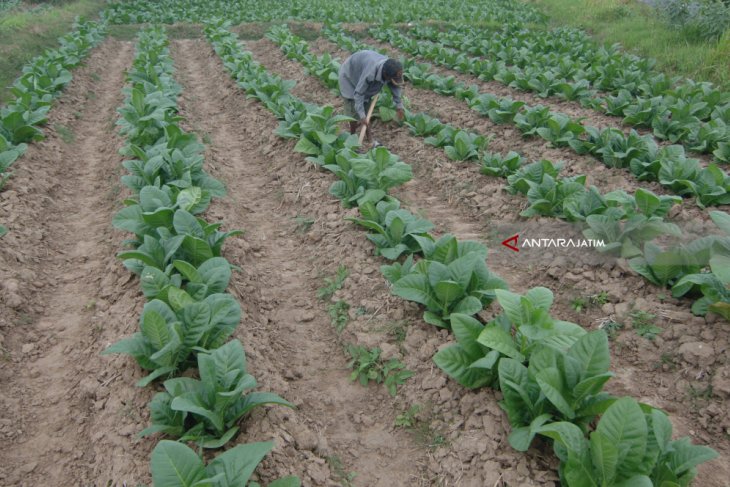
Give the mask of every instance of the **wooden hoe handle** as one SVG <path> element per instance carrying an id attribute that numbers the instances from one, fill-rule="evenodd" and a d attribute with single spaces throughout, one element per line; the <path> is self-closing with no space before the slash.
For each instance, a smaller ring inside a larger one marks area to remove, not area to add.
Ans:
<path id="1" fill-rule="evenodd" d="M 367 114 L 366 121 L 369 124 L 371 116 L 379 96 L 380 93 L 376 94 L 372 100 Z M 367 125 L 363 125 L 360 133 L 359 140 L 359 144 L 361 145 L 364 139 L 367 129 Z"/>

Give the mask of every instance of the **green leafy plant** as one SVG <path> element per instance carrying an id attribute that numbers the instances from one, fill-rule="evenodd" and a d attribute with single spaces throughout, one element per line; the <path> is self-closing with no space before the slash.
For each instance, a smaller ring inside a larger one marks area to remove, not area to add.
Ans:
<path id="1" fill-rule="evenodd" d="M 573 121 L 570 117 L 560 114 L 553 114 L 544 127 L 537 128 L 537 134 L 541 137 L 549 142 L 556 147 L 567 146 L 571 140 L 575 139 L 585 132 L 585 128 L 580 124 L 580 121 Z"/>
<path id="2" fill-rule="evenodd" d="M 440 350 L 434 357 L 434 362 L 448 375 L 466 387 L 473 388 L 495 384 L 497 379 L 497 368 L 500 358 L 509 357 L 522 362 L 528 359 L 537 345 L 542 342 L 555 347 L 567 347 L 586 332 L 577 325 L 552 318 L 548 313 L 553 301 L 553 293 L 546 288 L 536 287 L 521 295 L 501 289 L 495 291 L 497 301 L 505 311 L 485 325 L 470 316 L 454 313 L 449 317 L 457 343 Z"/>
<path id="3" fill-rule="evenodd" d="M 418 404 L 414 404 L 404 411 L 396 416 L 395 422 L 395 426 L 398 427 L 412 428 L 416 425 L 417 421 L 417 416 L 421 409 L 421 408 Z"/>
<path id="4" fill-rule="evenodd" d="M 515 124 L 525 137 L 538 135 L 538 129 L 542 127 L 546 127 L 551 116 L 549 108 L 541 105 L 535 105 L 537 106 L 527 108 L 523 111 L 516 114 L 514 120 Z"/>
<path id="5" fill-rule="evenodd" d="M 553 419 L 568 420 L 585 432 L 591 422 L 615 400 L 601 389 L 614 374 L 608 372 L 610 357 L 607 335 L 601 331 L 594 331 L 582 335 L 569 346 L 558 347 L 541 345 L 530 357 L 528 366 L 513 358 L 504 358 L 499 361 L 498 368 L 500 387 L 504 398 L 500 405 L 505 409 L 513 429 L 509 437 L 510 446 L 520 451 L 526 451 L 543 424 Z"/>
<path id="6" fill-rule="evenodd" d="M 433 228 L 433 224 L 429 221 L 414 215 L 406 210 L 400 208 L 400 202 L 395 199 L 383 200 L 375 204 L 369 201 L 364 203 L 360 206 L 361 218 L 347 218 L 350 220 L 377 233 L 368 234 L 367 238 L 376 245 L 377 253 L 390 260 L 395 260 L 403 254 L 410 254 L 420 251 L 420 246 L 415 237 L 430 238 L 428 232 Z"/>
<path id="7" fill-rule="evenodd" d="M 545 174 L 553 178 L 557 177 L 558 173 L 562 167 L 561 163 L 555 164 L 547 160 L 542 160 L 525 165 L 521 165 L 517 171 L 507 176 L 508 186 L 507 191 L 513 194 L 518 193 L 527 194 L 531 187 L 531 183 L 535 183 L 539 184 L 543 181 Z"/>
<path id="8" fill-rule="evenodd" d="M 646 242 L 663 235 L 679 237 L 682 233 L 675 224 L 666 222 L 660 217 L 647 217 L 641 214 L 634 215 L 623 221 L 614 215 L 603 214 L 599 215 L 591 215 L 586 218 L 588 227 L 582 232 L 587 238 L 604 244 L 595 248 L 599 251 L 630 258 L 640 256 L 642 252 L 640 246 Z"/>
<path id="9" fill-rule="evenodd" d="M 349 314 L 350 304 L 343 300 L 338 300 L 338 301 L 328 306 L 328 313 L 332 323 L 338 333 L 341 333 L 347 325 L 349 321 Z"/>
<path id="10" fill-rule="evenodd" d="M 414 373 L 406 369 L 404 364 L 395 358 L 385 362 L 380 358 L 381 348 L 377 348 L 368 349 L 362 346 L 352 344 L 348 344 L 347 351 L 351 358 L 347 366 L 353 369 L 350 379 L 352 381 L 358 380 L 362 386 L 366 386 L 371 381 L 378 383 L 384 383 L 391 396 L 395 396 L 397 392 L 397 386 L 404 384 L 407 379 L 414 375 Z"/>
<path id="11" fill-rule="evenodd" d="M 343 201 L 346 206 L 351 206 L 369 201 L 376 203 L 385 197 L 389 189 L 400 185 L 412 179 L 412 168 L 383 147 L 379 147 L 362 156 L 350 151 L 342 151 L 336 155 L 336 164 L 325 164 L 324 168 L 334 173 L 340 180 L 333 183 L 330 188 L 330 193 Z"/>
<path id="12" fill-rule="evenodd" d="M 156 394 L 150 404 L 152 425 L 140 433 L 143 436 L 161 432 L 174 437 L 179 437 L 181 441 L 192 441 L 204 448 L 219 448 L 232 439 L 239 429 L 236 423 L 245 415 L 255 408 L 267 404 L 276 404 L 292 407 L 294 406 L 275 394 L 259 392 L 244 393 L 256 386 L 256 381 L 246 370 L 246 361 L 243 347 L 238 340 L 233 340 L 209 352 L 200 352 L 197 356 L 200 379 L 184 377 L 170 379 L 164 382 L 165 392 Z"/>
<path id="13" fill-rule="evenodd" d="M 655 321 L 656 315 L 642 310 L 634 310 L 630 315 L 632 326 L 639 336 L 652 340 L 659 334 L 663 332 L 663 329 L 655 325 Z"/>
<path id="14" fill-rule="evenodd" d="M 425 258 L 414 264 L 408 260 L 403 264 L 384 269 L 384 274 L 393 283 L 392 290 L 393 294 L 424 305 L 426 309 L 423 316 L 424 321 L 439 327 L 448 328 L 450 313 L 475 314 L 495 298 L 494 290 L 506 288 L 505 282 L 490 272 L 486 265 L 487 248 L 478 242 L 470 241 L 458 241 L 454 236 L 447 234 L 435 242 L 429 238 L 415 237 L 422 249 Z"/>
<path id="15" fill-rule="evenodd" d="M 524 160 L 521 155 L 513 151 L 511 151 L 503 156 L 496 153 L 486 152 L 482 158 L 482 162 L 481 173 L 485 175 L 505 178 L 517 172 L 524 164 Z"/>
<path id="16" fill-rule="evenodd" d="M 553 439 L 555 452 L 561 461 L 559 470 L 561 482 L 569 487 L 576 487 L 584 485 L 621 486 L 654 486 L 665 485 L 688 486 L 697 473 L 695 467 L 716 457 L 717 453 L 708 447 L 692 445 L 688 437 L 672 441 L 672 425 L 664 413 L 655 409 L 645 412 L 634 399 L 625 397 L 615 401 L 603 414 L 594 431 L 586 438 L 580 428 L 574 424 L 563 421 L 549 424 L 539 427 L 539 433 Z"/>
<path id="17" fill-rule="evenodd" d="M 454 135 L 452 143 L 444 146 L 444 150 L 448 158 L 452 160 L 456 160 L 460 161 L 472 159 L 477 159 L 481 150 L 485 147 L 487 142 L 485 137 L 481 135 L 469 133 L 460 129 Z"/>
<path id="18" fill-rule="evenodd" d="M 188 487 L 197 486 L 234 487 L 259 487 L 258 483 L 249 481 L 254 470 L 262 460 L 273 448 L 273 442 L 263 442 L 243 444 L 234 447 L 219 455 L 206 466 L 203 461 L 194 451 L 182 443 L 166 440 L 161 440 L 152 451 L 151 462 L 152 479 L 155 487 Z M 267 487 L 301 487 L 301 482 L 296 476 L 289 476 L 270 483 Z"/>
<path id="19" fill-rule="evenodd" d="M 342 122 L 352 120 L 351 118 L 343 115 L 334 115 L 334 107 L 326 106 L 315 110 L 308 111 L 307 116 L 298 124 L 301 131 L 300 137 L 294 148 L 295 151 L 303 153 L 314 158 L 308 160 L 314 160 L 326 151 L 328 147 L 341 148 L 353 144 L 353 139 L 347 134 L 343 133 L 339 133 L 339 126 Z"/>
<path id="20" fill-rule="evenodd" d="M 524 217 L 539 216 L 555 216 L 561 218 L 565 218 L 564 206 L 571 200 L 580 200 L 586 192 L 585 187 L 585 176 L 577 176 L 555 180 L 552 176 L 546 173 L 540 183 L 528 181 L 530 188 L 527 192 L 527 196 L 530 206 L 519 214 Z"/>
<path id="21" fill-rule="evenodd" d="M 714 242 L 714 238 L 710 237 L 696 240 L 687 245 L 678 245 L 665 250 L 651 242 L 645 243 L 643 254 L 629 260 L 629 266 L 635 271 L 657 286 L 670 287 L 683 277 L 690 274 L 699 273 L 701 269 L 708 265 L 710 257 L 710 250 Z"/>
<path id="22" fill-rule="evenodd" d="M 170 375 L 185 370 L 190 366 L 194 353 L 201 350 L 218 348 L 233 332 L 241 319 L 241 309 L 235 298 L 229 294 L 212 293 L 201 301 L 197 301 L 184 290 L 171 286 L 167 291 L 167 300 L 170 305 L 158 299 L 154 299 L 145 304 L 140 320 L 140 331 L 108 347 L 102 354 L 121 353 L 131 355 L 142 368 L 153 372 L 138 382 L 138 386 L 145 386 L 157 378 Z"/>
<path id="23" fill-rule="evenodd" d="M 339 265 L 334 278 L 324 278 L 325 285 L 317 291 L 317 297 L 321 300 L 329 300 L 337 290 L 341 289 L 345 279 L 349 276 L 349 271 L 345 265 Z"/>
<path id="24" fill-rule="evenodd" d="M 443 124 L 437 119 L 422 113 L 418 113 L 418 114 L 406 116 L 404 123 L 414 135 L 421 137 L 427 137 L 435 135 L 443 128 Z"/>

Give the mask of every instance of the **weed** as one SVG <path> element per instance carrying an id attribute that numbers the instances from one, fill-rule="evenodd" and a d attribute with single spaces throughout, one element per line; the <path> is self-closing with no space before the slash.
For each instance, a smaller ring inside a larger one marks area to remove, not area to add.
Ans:
<path id="1" fill-rule="evenodd" d="M 358 306 L 355 311 L 356 316 L 363 316 L 367 314 L 368 313 L 368 309 L 366 307 L 362 306 Z"/>
<path id="2" fill-rule="evenodd" d="M 675 359 L 675 353 L 665 352 L 660 357 L 660 361 L 657 367 L 658 368 L 666 365 L 670 371 L 676 370 L 677 366 Z"/>
<path id="3" fill-rule="evenodd" d="M 581 297 L 577 297 L 571 301 L 571 305 L 572 309 L 578 313 L 579 313 L 585 309 L 588 303 L 588 302 L 585 298 Z"/>
<path id="4" fill-rule="evenodd" d="M 97 82 L 101 80 L 101 76 L 98 73 L 94 72 L 90 74 L 90 78 L 94 81 L 98 81 Z"/>
<path id="5" fill-rule="evenodd" d="M 691 409 L 696 411 L 712 398 L 712 386 L 708 385 L 703 388 L 695 387 L 694 385 L 690 384 L 687 390 L 687 396 L 691 404 Z"/>
<path id="6" fill-rule="evenodd" d="M 605 319 L 600 322 L 598 327 L 606 332 L 609 339 L 614 340 L 619 330 L 623 329 L 623 324 L 610 319 Z"/>
<path id="7" fill-rule="evenodd" d="M 315 222 L 314 218 L 298 215 L 294 217 L 297 226 L 296 229 L 297 233 L 301 233 L 302 234 L 308 232 L 311 228 Z"/>
<path id="8" fill-rule="evenodd" d="M 411 422 L 410 426 L 409 424 L 402 425 L 412 433 L 416 442 L 429 450 L 433 450 L 448 443 L 443 433 L 433 426 L 434 417 L 431 411 L 431 405 L 428 404 L 424 406 L 414 405 L 396 418 L 396 426 L 398 426 L 399 417 L 403 422 Z"/>
<path id="9" fill-rule="evenodd" d="M 392 336 L 396 343 L 400 344 L 404 342 L 407 334 L 407 330 L 406 326 L 408 322 L 404 320 L 395 321 L 389 322 L 383 327 L 382 331 L 386 332 L 391 336 Z"/>
<path id="10" fill-rule="evenodd" d="M 352 487 L 353 481 L 357 475 L 355 472 L 346 472 L 343 464 L 340 458 L 335 455 L 326 457 L 326 460 L 330 467 L 333 473 L 338 479 L 342 487 Z"/>
<path id="11" fill-rule="evenodd" d="M 90 299 L 85 305 L 84 307 L 86 311 L 94 310 L 96 307 L 96 300 L 92 299 Z"/>
<path id="12" fill-rule="evenodd" d="M 421 409 L 420 405 L 414 404 L 400 414 L 397 415 L 394 423 L 396 427 L 412 428 L 416 425 L 418 420 L 417 416 Z"/>
<path id="13" fill-rule="evenodd" d="M 654 320 L 657 315 L 641 310 L 635 310 L 630 315 L 632 322 L 632 326 L 638 335 L 647 339 L 652 340 L 663 331 L 663 329 L 655 325 Z"/>
<path id="14" fill-rule="evenodd" d="M 61 139 L 67 144 L 73 143 L 75 139 L 75 135 L 72 130 L 68 127 L 59 123 L 54 124 L 54 129 L 58 134 Z"/>
<path id="15" fill-rule="evenodd" d="M 589 302 L 594 305 L 599 307 L 605 305 L 609 300 L 608 293 L 605 291 L 601 291 L 600 293 L 589 296 Z"/>
<path id="16" fill-rule="evenodd" d="M 344 281 L 349 276 L 349 271 L 346 266 L 340 265 L 337 270 L 336 274 L 334 278 L 324 278 L 325 285 L 321 288 L 318 289 L 317 294 L 318 299 L 323 300 L 329 300 L 337 290 L 341 289 Z"/>
<path id="17" fill-rule="evenodd" d="M 391 359 L 385 363 L 380 357 L 381 349 L 376 347 L 369 350 L 362 346 L 351 344 L 347 344 L 347 352 L 352 358 L 347 367 L 353 368 L 350 378 L 351 381 L 359 380 L 362 386 L 366 386 L 371 381 L 384 384 L 392 396 L 396 395 L 398 385 L 402 385 L 409 378 L 415 374 L 411 371 L 405 369 L 405 365 L 397 359 Z"/>
<path id="18" fill-rule="evenodd" d="M 207 145 L 211 145 L 212 143 L 212 139 L 210 134 L 206 132 L 207 133 L 203 133 L 201 139 L 203 143 Z"/>
<path id="19" fill-rule="evenodd" d="M 348 312 L 351 306 L 346 301 L 342 300 L 338 300 L 337 302 L 329 305 L 328 308 L 328 313 L 331 319 L 331 322 L 339 334 L 345 329 L 349 321 L 349 316 Z"/>

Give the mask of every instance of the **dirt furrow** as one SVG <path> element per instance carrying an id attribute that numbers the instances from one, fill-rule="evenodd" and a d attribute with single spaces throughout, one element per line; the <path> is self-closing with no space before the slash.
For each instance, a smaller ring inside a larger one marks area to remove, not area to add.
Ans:
<path id="1" fill-rule="evenodd" d="M 397 399 L 402 412 L 416 406 L 421 412 L 415 431 L 416 438 L 430 448 L 432 461 L 428 468 L 429 476 L 424 479 L 425 485 L 494 485 L 502 474 L 505 481 L 519 485 L 550 485 L 549 480 L 554 476 L 549 467 L 550 457 L 537 452 L 527 457 L 518 454 L 506 444 L 507 423 L 497 404 L 495 392 L 491 390 L 468 391 L 450 380 L 432 364 L 432 355 L 450 339 L 449 334 L 424 323 L 421 318 L 422 311 L 416 305 L 392 296 L 382 296 L 375 300 L 364 296 L 362 286 L 347 287 L 336 297 L 376 312 L 366 320 L 354 320 L 348 327 L 346 335 L 369 347 L 377 345 L 403 360 L 417 375 L 404 386 Z M 459 237 L 483 240 L 485 228 L 477 219 L 466 216 L 453 205 L 444 204 L 445 199 L 428 187 L 435 179 L 421 181 L 418 177 L 393 194 L 402 197 L 412 211 L 420 212 L 434 222 L 440 232 L 451 231 Z M 299 64 L 286 59 L 275 45 L 266 40 L 247 44 L 256 59 L 272 71 L 287 79 L 296 79 L 303 88 L 293 91 L 306 100 L 322 104 L 334 102 L 336 107 L 341 101 L 319 84 L 313 85 Z M 431 155 L 415 168 L 416 173 L 429 173 L 438 165 L 444 166 L 444 174 L 449 171 L 443 160 L 435 161 Z M 519 289 L 518 276 L 524 276 L 523 284 L 531 281 L 521 270 L 511 269 L 505 277 Z M 372 332 L 385 330 L 392 335 L 404 334 L 396 341 L 397 349 Z M 417 158 L 400 152 L 400 148 L 413 148 L 408 143 L 390 148 L 409 163 Z M 399 142 L 423 143 L 410 137 L 399 137 Z M 375 270 L 365 267 L 360 282 Z M 381 127 L 374 129 L 379 138 L 387 130 Z M 390 147 L 392 140 L 388 136 L 382 140 Z M 492 265 L 490 260 L 490 268 L 500 274 L 500 268 Z M 393 143 L 397 136 L 403 131 L 393 131 Z M 489 467 L 486 472 L 483 467 L 485 462 Z"/>
<path id="2" fill-rule="evenodd" d="M 722 376 L 728 363 L 721 351 L 727 350 L 729 334 L 714 317 L 698 318 L 690 314 L 688 300 L 673 300 L 667 291 L 651 285 L 628 269 L 625 261 L 603 263 L 593 250 L 579 252 L 567 250 L 531 249 L 518 255 L 497 244 L 509 235 L 503 227 L 527 232 L 529 237 L 551 236 L 564 238 L 564 228 L 553 218 L 533 219 L 531 225 L 513 225 L 520 200 L 500 192 L 498 187 L 483 186 L 482 182 L 494 180 L 478 174 L 467 164 L 452 164 L 440 150 L 430 148 L 409 135 L 404 128 L 387 130 L 375 127 L 376 137 L 404 160 L 413 165 L 416 178 L 398 192 L 412 208 L 418 208 L 441 228 L 448 230 L 453 228 L 467 235 L 492 236 L 495 229 L 502 232 L 500 239 L 491 238 L 489 266 L 505 278 L 516 291 L 543 284 L 556 293 L 554 315 L 594 328 L 601 324 L 616 322 L 625 328 L 617 336 L 612 355 L 617 378 L 609 384 L 609 389 L 618 394 L 632 394 L 675 413 L 672 417 L 679 435 L 693 434 L 699 442 L 711 445 L 727 455 L 728 443 L 721 432 L 725 426 L 711 424 L 724 396 L 703 394 L 699 400 L 697 391 L 707 391 L 712 375 Z M 296 79 L 305 87 L 301 95 L 312 102 L 341 104 L 320 85 L 313 92 L 312 82 L 318 81 L 304 73 L 301 66 L 285 59 L 269 41 L 257 43 L 259 60 L 289 79 Z M 667 338 L 651 340 L 637 335 L 630 314 L 633 310 L 649 312 Z M 700 364 L 691 352 L 677 353 L 678 345 L 695 339 L 707 346 L 707 339 L 713 339 L 720 356 L 709 364 Z M 441 111 L 446 103 L 458 101 L 420 90 L 411 100 L 418 99 L 419 109 Z M 684 205 L 676 221 L 685 222 L 700 221 L 707 217 L 698 209 Z M 702 466 L 703 477 L 712 485 L 721 485 L 711 465 Z M 596 304 L 578 307 L 580 302 L 590 303 L 591 296 L 605 296 Z M 684 325 L 689 321 L 696 323 L 696 331 L 688 332 Z M 627 188 L 627 181 L 623 179 L 610 189 Z M 646 388 L 635 381 L 637 373 L 645 378 Z M 486 221 L 476 223 L 480 215 Z M 597 169 L 609 170 L 598 164 Z M 441 190 L 435 198 L 435 189 Z M 652 188 L 661 193 L 661 188 Z"/>
<path id="3" fill-rule="evenodd" d="M 393 429 L 394 414 L 388 407 L 388 397 L 381 386 L 362 387 L 349 381 L 346 360 L 323 306 L 317 304 L 316 289 L 323 284 L 322 276 L 334 274 L 337 265 L 368 260 L 367 246 L 350 246 L 351 240 L 364 240 L 359 231 L 341 219 L 336 203 L 326 196 L 329 178 L 300 163 L 301 157 L 292 151 L 292 144 L 279 140 L 272 132 L 277 124 L 269 112 L 234 86 L 207 42 L 186 40 L 174 42 L 173 51 L 183 88 L 184 111 L 190 124 L 211 138 L 208 159 L 214 174 L 228 185 L 229 196 L 214 207 L 211 216 L 223 218 L 227 225 L 245 230 L 245 237 L 227 248 L 226 255 L 243 270 L 234 276 L 233 287 L 241 299 L 247 315 L 238 332 L 250 357 L 250 367 L 263 388 L 279 393 L 299 406 L 295 411 L 273 409 L 250 420 L 241 442 L 276 437 L 278 446 L 268 467 L 276 472 L 302 475 L 308 485 L 339 485 L 350 470 L 357 473 L 356 485 L 391 485 L 394 478 L 419 477 L 418 459 L 423 456 L 405 433 Z M 305 217 L 312 219 L 307 233 L 299 233 L 296 228 Z"/>
<path id="4" fill-rule="evenodd" d="M 132 436 L 141 428 L 140 411 L 146 402 L 143 392 L 133 386 L 137 372 L 126 360 L 103 358 L 98 354 L 110 343 L 133 331 L 142 301 L 136 281 L 114 256 L 124 235 L 112 229 L 111 220 L 119 201 L 120 138 L 114 135 L 115 109 L 121 104 L 124 69 L 131 64 L 133 49 L 131 43 L 108 40 L 92 53 L 50 115 L 49 138 L 30 148 L 4 199 L 11 233 L 4 240 L 7 268 L 2 269 L 3 282 L 14 282 L 19 301 L 3 303 L 13 310 L 1 315 L 14 320 L 5 324 L 7 364 L 2 369 L 3 394 L 0 398 L 0 432 L 5 439 L 0 450 L 0 483 L 4 485 L 105 485 L 109 482 L 136 481 L 145 475 L 149 442 L 141 443 Z"/>

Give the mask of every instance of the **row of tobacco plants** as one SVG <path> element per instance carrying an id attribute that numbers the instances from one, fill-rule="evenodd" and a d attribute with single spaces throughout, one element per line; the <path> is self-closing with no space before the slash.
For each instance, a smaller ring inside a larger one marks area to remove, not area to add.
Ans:
<path id="1" fill-rule="evenodd" d="M 457 98 L 481 115 L 487 117 L 495 124 L 514 124 L 526 138 L 539 136 L 555 147 L 569 147 L 578 155 L 589 154 L 611 168 L 625 168 L 640 181 L 654 181 L 681 196 L 696 197 L 697 205 L 704 206 L 730 204 L 730 176 L 714 163 L 702 168 L 698 160 L 686 157 L 684 145 L 671 145 L 669 150 L 660 147 L 651 135 L 640 136 L 634 129 L 627 135 L 617 128 L 609 127 L 602 129 L 583 125 L 582 119 L 575 119 L 541 105 L 527 106 L 524 102 L 480 92 L 477 85 L 468 86 L 451 76 L 445 77 L 434 73 L 429 64 L 412 63 L 404 74 L 416 85 L 434 89 L 440 94 Z M 654 127 L 654 134 L 673 143 L 684 141 L 690 136 L 697 138 L 689 143 L 692 150 L 714 152 L 718 161 L 726 162 L 730 156 L 730 129 L 723 119 L 725 115 L 694 130 L 694 125 L 682 118 L 690 117 L 693 109 L 686 103 L 677 102 L 672 109 L 678 112 L 662 119 L 662 128 Z M 448 55 L 442 50 L 424 52 L 420 47 L 424 41 L 410 42 L 396 30 L 372 28 L 371 33 L 378 39 L 389 42 L 396 47 L 414 56 L 424 56 L 438 64 L 469 73 L 470 68 L 459 65 L 458 54 Z M 730 103 L 717 107 L 730 117 Z"/>
<path id="2" fill-rule="evenodd" d="M 105 36 L 106 24 L 76 20 L 72 31 L 59 39 L 60 48 L 48 50 L 25 65 L 21 75 L 9 89 L 15 99 L 0 109 L 0 191 L 11 176 L 10 167 L 27 150 L 27 143 L 42 139 L 44 134 L 40 128 L 47 122 L 47 115 L 53 101 L 73 78 L 69 70 L 79 65 L 93 47 L 97 45 Z M 0 225 L 0 237 L 7 231 L 4 226 Z"/>
<path id="3" fill-rule="evenodd" d="M 541 98 L 556 96 L 564 100 L 574 100 L 603 113 L 623 118 L 624 124 L 651 129 L 656 137 L 682 143 L 692 151 L 713 152 L 719 161 L 730 163 L 730 94 L 715 87 L 710 83 L 670 77 L 652 70 L 654 63 L 650 60 L 623 53 L 618 45 L 601 48 L 582 31 L 566 28 L 544 31 L 513 24 L 493 29 L 476 29 L 471 26 L 452 26 L 447 32 L 425 25 L 418 25 L 409 30 L 410 38 L 393 30 L 381 32 L 399 45 L 426 58 L 435 59 L 460 72 L 474 75 L 485 81 L 496 81 L 513 88 L 536 93 Z"/>
<path id="4" fill-rule="evenodd" d="M 237 436 L 239 421 L 253 409 L 264 404 L 292 405 L 272 392 L 251 392 L 257 382 L 246 370 L 246 359 L 243 346 L 237 339 L 229 340 L 240 321 L 242 312 L 238 301 L 226 291 L 234 267 L 220 253 L 226 239 L 241 232 L 221 232 L 222 222 L 211 223 L 201 217 L 213 199 L 225 196 L 224 185 L 203 170 L 203 146 L 194 135 L 180 129 L 177 100 L 182 88 L 173 80 L 173 66 L 164 29 L 147 28 L 139 32 L 135 61 L 127 76 L 128 82 L 118 124 L 126 142 L 120 153 L 130 158 L 123 163 L 128 173 L 121 179 L 132 195 L 113 219 L 114 227 L 134 234 L 125 244 L 130 248 L 118 254 L 128 269 L 139 276 L 141 290 L 147 300 L 139 320 L 139 331 L 109 347 L 103 354 L 120 353 L 131 355 L 148 374 L 137 383 L 146 386 L 163 377 L 164 391 L 157 393 L 149 404 L 151 425 L 140 434 L 162 433 L 179 441 L 161 440 L 152 452 L 151 465 L 152 476 L 155 487 L 177 487 L 197 485 L 236 486 L 257 484 L 248 482 L 256 466 L 273 447 L 273 442 L 240 444 L 217 456 L 208 463 L 183 443 L 192 442 L 200 449 L 219 449 Z M 301 483 L 297 477 L 286 477 L 268 485 L 279 487 L 298 487 Z M 197 374 L 182 374 L 196 367 Z"/>
<path id="5" fill-rule="evenodd" d="M 472 0 L 460 3 L 458 8 L 438 0 L 413 0 L 404 3 L 398 0 L 381 0 L 377 2 L 364 3 L 357 0 L 293 0 L 269 2 L 261 2 L 250 0 L 162 0 L 151 3 L 145 0 L 133 0 L 111 3 L 103 15 L 113 24 L 157 23 L 176 23 L 180 22 L 201 23 L 224 18 L 236 25 L 245 22 L 265 22 L 289 19 L 298 19 L 319 22 L 324 18 L 342 22 L 410 22 L 416 19 L 435 19 L 461 21 L 470 21 L 481 16 L 495 22 L 544 22 L 547 18 L 530 5 L 512 0 Z"/>
<path id="6" fill-rule="evenodd" d="M 225 27 L 225 23 L 205 28 L 206 34 L 238 85 L 272 111 L 280 121 L 276 134 L 297 140 L 294 149 L 308 156 L 306 160 L 337 176 L 329 191 L 347 207 L 358 207 L 360 216 L 353 221 L 369 230 L 368 239 L 376 245 L 376 253 L 391 262 L 380 267 L 396 295 L 424 305 L 424 322 L 453 331 L 456 342 L 433 357 L 437 365 L 453 378 L 470 389 L 488 385 L 502 390 L 503 404 L 513 428 L 508 440 L 517 450 L 526 451 L 538 434 L 552 439 L 556 455 L 561 459 L 560 475 L 565 486 L 601 485 L 646 486 L 688 485 L 696 474 L 695 466 L 717 456 L 709 447 L 692 445 L 689 439 L 671 440 L 672 424 L 663 412 L 628 397 L 615 398 L 602 390 L 610 378 L 608 341 L 604 331 L 586 332 L 581 326 L 551 317 L 552 292 L 545 288 L 533 288 L 523 295 L 507 291 L 505 283 L 486 266 L 487 247 L 477 241 L 460 241 L 449 234 L 437 237 L 429 232 L 434 224 L 408 212 L 388 190 L 411 179 L 411 168 L 382 146 L 361 154 L 355 137 L 339 133 L 338 123 L 348 119 L 334 114 L 332 108 L 307 105 L 290 93 L 293 83 L 267 72 Z M 496 299 L 503 311 L 489 323 L 483 323 L 474 316 Z M 301 46 L 290 50 L 303 59 L 306 52 Z M 285 38 L 283 31 L 275 32 L 271 36 Z"/>
<path id="7" fill-rule="evenodd" d="M 670 288 L 675 297 L 689 296 L 694 300 L 692 312 L 703 316 L 712 311 L 730 321 L 730 276 L 726 270 L 730 261 L 730 215 L 714 210 L 709 214 L 721 234 L 686 240 L 677 225 L 665 220 L 672 206 L 681 202 L 680 197 L 657 195 L 643 188 L 637 189 L 633 195 L 619 189 L 603 194 L 594 186 L 586 187 L 586 175 L 558 176 L 563 165 L 545 160 L 529 162 L 517 152 L 500 154 L 488 151 L 488 138 L 444 123 L 427 114 L 406 111 L 405 123 L 413 135 L 424 138 L 424 143 L 443 149 L 449 159 L 457 161 L 479 161 L 483 175 L 506 178 L 508 193 L 525 195 L 530 205 L 520 215 L 524 217 L 554 217 L 573 224 L 589 239 L 604 242 L 596 250 L 604 254 L 627 259 L 632 269 L 654 285 Z M 307 42 L 295 36 L 284 26 L 274 26 L 268 35 L 288 57 L 301 62 L 309 73 L 319 77 L 329 88 L 333 87 L 333 74 L 339 70 L 339 62 L 328 54 L 318 57 L 308 52 Z M 323 32 L 341 47 L 352 52 L 372 47 L 346 35 L 342 30 L 329 26 Z M 392 100 L 388 96 L 382 98 L 379 114 L 384 121 L 393 120 Z M 420 85 L 437 91 L 445 78 L 433 73 Z M 676 239 L 674 244 L 661 246 L 655 241 Z M 406 59 L 406 73 L 418 65 Z M 661 148 L 660 153 L 670 154 L 677 146 Z M 500 117 L 498 109 L 489 109 L 489 117 Z"/>

